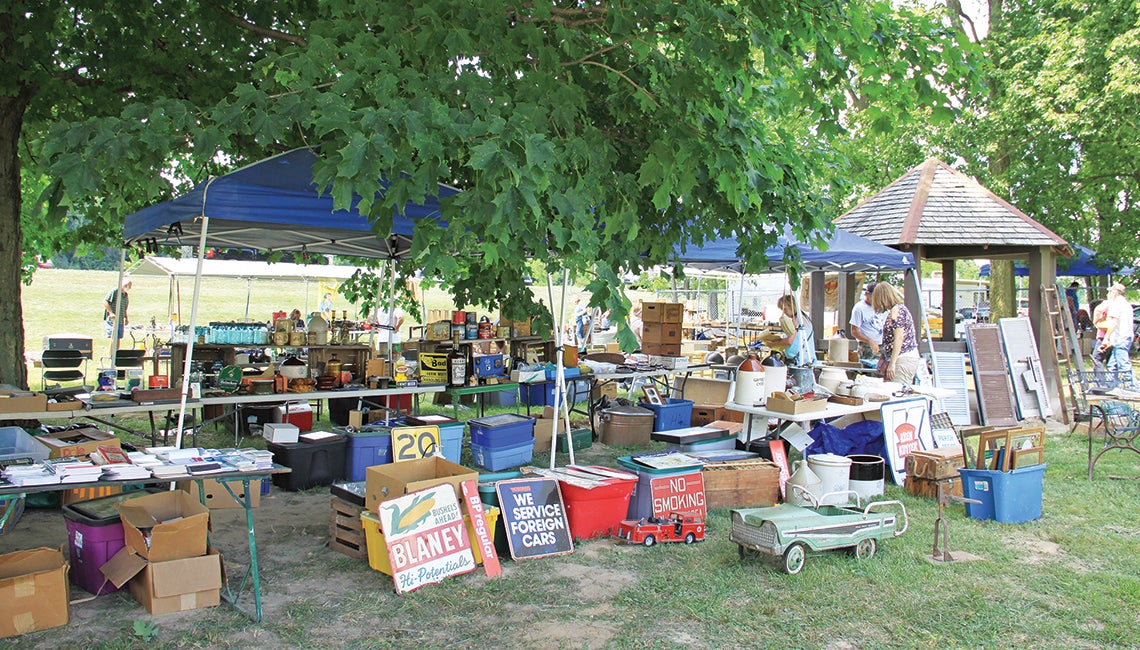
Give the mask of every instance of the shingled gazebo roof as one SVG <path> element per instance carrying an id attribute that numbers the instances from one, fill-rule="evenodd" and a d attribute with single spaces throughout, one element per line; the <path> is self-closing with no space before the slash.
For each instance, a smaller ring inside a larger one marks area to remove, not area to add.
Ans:
<path id="1" fill-rule="evenodd" d="M 938 257 L 934 250 L 943 247 L 986 249 L 979 257 L 988 257 L 1005 247 L 1024 250 L 1028 247 L 1051 246 L 1068 255 L 1068 245 L 1066 241 L 966 175 L 951 168 L 936 158 L 930 158 L 851 210 L 836 219 L 836 225 L 855 234 L 889 246 L 904 249 L 914 245 L 926 247 L 930 258 Z"/>

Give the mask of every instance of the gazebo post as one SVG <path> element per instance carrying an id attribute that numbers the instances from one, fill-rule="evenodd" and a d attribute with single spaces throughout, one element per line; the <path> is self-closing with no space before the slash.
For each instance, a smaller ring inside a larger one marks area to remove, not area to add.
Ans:
<path id="1" fill-rule="evenodd" d="M 921 329 L 925 316 L 922 306 L 923 302 L 920 295 L 921 288 L 918 281 L 921 270 L 921 262 L 925 257 L 925 247 L 920 244 L 911 248 L 909 252 L 914 255 L 915 263 L 915 272 L 904 274 L 904 304 L 915 319 L 915 323 L 920 335 L 919 347 L 921 352 L 925 339 L 921 337 Z"/>
<path id="2" fill-rule="evenodd" d="M 1057 357 L 1051 341 L 1047 341 L 1048 329 L 1045 325 L 1049 315 L 1046 311 L 1042 293 L 1042 287 L 1053 287 L 1056 283 L 1056 256 L 1052 247 L 1042 246 L 1031 252 L 1029 259 L 1029 310 L 1031 325 L 1038 347 L 1038 352 L 1050 397 L 1057 400 L 1056 405 L 1063 397 L 1056 380 Z M 1057 308 L 1066 308 L 1065 303 L 1060 303 Z"/>
<path id="3" fill-rule="evenodd" d="M 824 322 L 825 312 L 825 273 L 821 271 L 812 271 L 809 277 L 810 308 L 809 313 L 815 333 L 816 341 L 821 340 L 827 336 Z"/>
<path id="4" fill-rule="evenodd" d="M 957 284 L 955 259 L 945 259 L 941 261 L 942 269 L 942 341 L 956 341 L 956 334 L 955 321 L 957 308 L 956 303 L 956 288 Z"/>

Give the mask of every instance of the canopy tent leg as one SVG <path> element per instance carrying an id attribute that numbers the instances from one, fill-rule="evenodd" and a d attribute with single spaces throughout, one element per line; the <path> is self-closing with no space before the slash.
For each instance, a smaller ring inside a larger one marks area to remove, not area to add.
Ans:
<path id="1" fill-rule="evenodd" d="M 181 448 L 182 444 L 188 393 L 190 386 L 189 380 L 193 358 L 194 348 L 197 339 L 196 332 L 196 326 L 204 262 L 205 249 L 209 224 L 209 217 L 202 216 L 202 229 L 200 234 L 192 303 L 187 344 L 183 368 L 178 420 L 175 442 L 176 448 Z"/>

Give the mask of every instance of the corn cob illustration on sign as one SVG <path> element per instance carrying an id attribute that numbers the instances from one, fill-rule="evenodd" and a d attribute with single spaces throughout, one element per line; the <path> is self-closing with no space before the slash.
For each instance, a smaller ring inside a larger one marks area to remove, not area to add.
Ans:
<path id="1" fill-rule="evenodd" d="M 382 527 L 397 593 L 407 593 L 425 584 L 438 583 L 450 576 L 473 571 L 476 566 L 462 513 L 453 486 L 445 483 L 380 503 L 378 510 L 378 516 Z"/>

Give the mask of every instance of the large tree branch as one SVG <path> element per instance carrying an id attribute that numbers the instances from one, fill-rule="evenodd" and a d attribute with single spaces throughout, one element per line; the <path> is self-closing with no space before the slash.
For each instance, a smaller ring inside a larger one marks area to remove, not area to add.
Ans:
<path id="1" fill-rule="evenodd" d="M 581 61 L 581 65 L 595 65 L 611 72 L 617 75 L 647 97 L 655 107 L 660 108 L 660 104 L 655 99 L 651 93 L 635 82 L 628 76 L 624 73 L 608 65 L 598 62 L 590 60 Z M 578 62 L 567 62 L 562 64 L 564 66 L 569 66 L 578 64 Z"/>
<path id="2" fill-rule="evenodd" d="M 305 38 L 276 30 L 259 26 L 229 12 L 216 5 L 208 0 L 204 0 L 202 3 L 222 15 L 225 20 L 231 24 L 251 32 L 257 34 L 276 40 L 280 40 L 290 42 L 302 47 L 308 46 Z"/>

